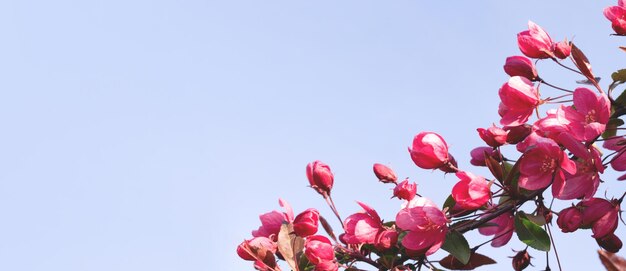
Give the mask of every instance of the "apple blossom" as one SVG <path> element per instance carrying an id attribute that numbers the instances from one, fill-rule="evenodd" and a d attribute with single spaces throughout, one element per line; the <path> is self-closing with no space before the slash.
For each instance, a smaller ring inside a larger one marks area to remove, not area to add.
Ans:
<path id="1" fill-rule="evenodd" d="M 546 58 L 550 58 L 554 56 L 552 50 L 553 45 L 553 41 L 543 28 L 531 21 L 528 21 L 528 30 L 518 33 L 517 37 L 519 49 L 520 49 L 522 53 L 528 57 L 542 59 Z"/>
<path id="2" fill-rule="evenodd" d="M 579 208 L 573 206 L 564 209 L 560 212 L 557 220 L 557 224 L 563 233 L 573 232 L 580 228 L 582 224 L 582 213 Z"/>
<path id="3" fill-rule="evenodd" d="M 405 207 L 400 210 L 396 216 L 396 225 L 401 229 L 407 232 L 401 243 L 408 250 L 412 251 L 413 254 L 422 255 L 430 255 L 437 251 L 443 243 L 447 230 L 446 224 L 447 220 L 444 213 L 431 201 L 423 197 L 417 197 L 407 203 Z"/>
<path id="4" fill-rule="evenodd" d="M 452 196 L 459 207 L 466 210 L 474 210 L 479 208 L 487 203 L 491 197 L 490 186 L 488 182 L 483 177 L 477 176 L 469 172 L 460 171 L 455 174 L 461 180 L 452 188 Z"/>
<path id="5" fill-rule="evenodd" d="M 441 136 L 432 132 L 421 132 L 414 137 L 412 146 L 408 149 L 412 159 L 417 166 L 424 169 L 436 169 L 442 167 L 451 160 L 448 150 L 447 144 Z"/>
<path id="6" fill-rule="evenodd" d="M 506 144 L 507 136 L 508 132 L 494 125 L 486 129 L 482 128 L 477 128 L 478 133 L 481 138 L 486 144 L 492 147 L 498 147 L 503 145 Z"/>
<path id="7" fill-rule="evenodd" d="M 329 166 L 320 161 L 315 161 L 308 164 L 306 169 L 307 171 L 307 177 L 309 181 L 311 187 L 314 189 L 320 194 L 324 196 L 328 196 L 332 188 L 334 180 L 334 176 L 331 171 Z"/>
<path id="8" fill-rule="evenodd" d="M 515 76 L 509 79 L 507 83 L 503 84 L 499 91 L 501 102 L 499 106 L 498 112 L 501 117 L 500 123 L 505 126 L 517 126 L 526 123 L 533 112 L 541 103 L 537 89 L 533 85 L 531 81 L 523 77 Z"/>
<path id="9" fill-rule="evenodd" d="M 383 165 L 384 164 L 375 163 L 373 166 L 373 170 L 376 176 L 381 182 L 386 183 L 394 183 L 398 180 L 393 170 L 387 166 Z"/>
<path id="10" fill-rule="evenodd" d="M 576 166 L 574 162 L 570 160 L 565 152 L 563 152 L 557 143 L 550 139 L 537 137 L 532 148 L 528 148 L 521 159 L 520 164 L 520 169 L 519 186 L 528 190 L 539 190 L 547 187 L 553 182 L 561 182 L 565 179 L 564 172 L 576 174 Z M 552 194 L 555 194 L 554 189 Z"/>
<path id="11" fill-rule="evenodd" d="M 293 226 L 295 234 L 301 237 L 305 237 L 316 233 L 318 228 L 319 213 L 315 208 L 310 208 L 296 216 L 293 222 Z"/>
<path id="12" fill-rule="evenodd" d="M 396 186 L 393 191 L 394 197 L 401 199 L 410 201 L 411 200 L 416 196 L 417 189 L 417 185 L 415 182 L 409 183 L 408 178 L 403 181 L 396 185 Z"/>
<path id="13" fill-rule="evenodd" d="M 345 233 L 342 240 L 349 244 L 375 244 L 376 238 L 379 232 L 383 230 L 382 222 L 377 212 L 366 204 L 357 201 L 357 203 L 365 210 L 361 212 L 353 214 L 346 218 L 344 222 L 345 228 L 344 227 Z"/>
<path id="14" fill-rule="evenodd" d="M 495 225 L 490 225 L 479 228 L 479 232 L 480 234 L 489 236 L 493 235 L 496 237 L 492 240 L 491 245 L 493 247 L 500 247 L 506 245 L 512 237 L 514 230 L 514 215 L 510 212 L 506 212 L 492 219 L 488 222 Z M 488 210 L 493 210 L 497 206 L 493 206 Z M 488 212 L 484 213 L 488 215 Z"/>
<path id="15" fill-rule="evenodd" d="M 486 166 L 486 162 L 487 156 L 491 157 L 497 161 L 501 161 L 501 156 L 499 152 L 491 147 L 478 147 L 471 150 L 470 153 L 471 158 L 470 163 L 475 166 Z"/>
<path id="16" fill-rule="evenodd" d="M 534 81 L 538 79 L 538 74 L 534 64 L 531 60 L 526 57 L 522 56 L 511 56 L 506 58 L 504 67 L 504 71 L 510 76 L 520 76 L 528 79 L 529 80 Z"/>
<path id="17" fill-rule="evenodd" d="M 570 55 L 571 51 L 571 47 L 570 43 L 566 40 L 564 41 L 558 42 L 554 44 L 554 50 L 553 48 L 554 54 L 555 56 L 560 59 L 564 59 L 568 57 Z"/>
<path id="18" fill-rule="evenodd" d="M 626 35 L 626 1 L 622 0 L 619 0 L 617 6 L 611 6 L 604 9 L 603 13 L 606 18 L 611 21 L 612 27 L 616 34 L 621 35 Z"/>

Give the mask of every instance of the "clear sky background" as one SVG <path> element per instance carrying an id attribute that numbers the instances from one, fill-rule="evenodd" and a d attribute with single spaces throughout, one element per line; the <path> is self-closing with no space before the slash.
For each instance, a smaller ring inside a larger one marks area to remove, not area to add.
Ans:
<path id="1" fill-rule="evenodd" d="M 343 217 L 360 210 L 355 199 L 372 205 L 386 221 L 394 219 L 401 201 L 389 200 L 391 187 L 377 182 L 370 169 L 375 161 L 391 165 L 400 177 L 409 177 L 419 183 L 419 192 L 441 205 L 456 181 L 455 176 L 417 169 L 405 149 L 419 131 L 436 131 L 446 138 L 461 168 L 489 176 L 485 170 L 470 168 L 468 152 L 482 143 L 474 129 L 499 122 L 497 90 L 508 78 L 501 68 L 507 56 L 519 54 L 515 34 L 526 29 L 529 18 L 545 28 L 555 40 L 572 39 L 588 54 L 597 75 L 607 79 L 613 70 L 626 67 L 626 53 L 616 50 L 626 39 L 611 36 L 610 23 L 602 16 L 602 9 L 615 1 L 254 1 L 142 1 L 138 0 L 48 1 L 0 1 L 0 270 L 25 271 L 252 270 L 252 264 L 237 258 L 235 247 L 260 225 L 257 215 L 277 208 L 279 196 L 292 203 L 296 213 L 313 206 L 331 220 L 332 214 L 320 196 L 306 186 L 305 165 L 317 159 L 327 162 L 335 173 L 334 199 Z M 564 235 L 554 229 L 558 249 L 566 270 L 598 270 L 597 247 L 588 230 Z M 580 78 L 556 68 L 551 62 L 539 63 L 540 75 L 556 85 L 573 89 Z M 502 270 L 510 266 L 511 249 L 525 248 L 514 236 L 508 247 L 496 250 L 484 247 L 502 265 L 485 270 Z M 617 174 L 607 174 L 597 195 L 620 196 L 626 186 L 615 181 Z M 537 271 L 545 267 L 545 256 L 531 249 Z M 470 233 L 471 245 L 487 239 Z M 626 237 L 623 224 L 617 234 Z M 560 93 L 544 88 L 553 97 Z"/>

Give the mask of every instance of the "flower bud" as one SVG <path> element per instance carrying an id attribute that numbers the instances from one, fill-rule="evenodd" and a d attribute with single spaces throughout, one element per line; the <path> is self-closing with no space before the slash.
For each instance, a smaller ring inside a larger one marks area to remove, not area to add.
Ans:
<path id="1" fill-rule="evenodd" d="M 413 143 L 409 150 L 412 159 L 417 166 L 424 169 L 436 169 L 441 167 L 450 161 L 447 144 L 441 136 L 432 132 L 422 132 L 414 137 Z"/>
<path id="2" fill-rule="evenodd" d="M 626 8 L 623 1 L 618 1 L 618 6 L 614 6 L 606 7 L 603 11 L 604 15 L 607 19 L 611 21 L 612 27 L 617 35 L 626 35 L 626 20 L 623 19 L 626 17 Z"/>
<path id="3" fill-rule="evenodd" d="M 456 160 L 450 153 L 449 156 L 449 161 L 442 166 L 438 168 L 440 170 L 446 173 L 456 173 L 458 170 L 458 165 Z"/>
<path id="4" fill-rule="evenodd" d="M 505 129 L 503 129 L 508 131 L 506 142 L 510 144 L 516 144 L 523 141 L 526 137 L 532 133 L 532 126 L 527 124 L 522 124 L 524 125 L 505 127 Z"/>
<path id="5" fill-rule="evenodd" d="M 576 231 L 581 226 L 582 222 L 582 212 L 578 208 L 574 207 L 569 207 L 561 211 L 557 220 L 557 224 L 564 233 Z"/>
<path id="6" fill-rule="evenodd" d="M 531 258 L 526 249 L 522 251 L 520 251 L 513 257 L 512 264 L 515 271 L 520 271 L 526 268 L 530 265 L 530 260 Z"/>
<path id="7" fill-rule="evenodd" d="M 332 188 L 334 180 L 334 176 L 331 171 L 329 166 L 318 160 L 307 165 L 307 177 L 309 181 L 311 187 L 314 189 L 320 194 L 324 196 L 328 196 Z"/>
<path id="8" fill-rule="evenodd" d="M 532 81 L 536 81 L 538 78 L 538 74 L 536 70 L 535 66 L 531 60 L 523 56 L 511 56 L 506 59 L 504 67 L 504 71 L 510 76 L 521 76 L 526 78 Z"/>
<path id="9" fill-rule="evenodd" d="M 507 135 L 507 131 L 504 130 L 494 125 L 494 126 L 490 127 L 486 129 L 482 128 L 477 128 L 479 135 L 484 142 L 488 145 L 492 147 L 498 147 L 503 145 L 506 143 Z"/>
<path id="10" fill-rule="evenodd" d="M 263 260 L 267 258 L 273 258 L 273 253 L 277 252 L 277 244 L 270 239 L 266 237 L 255 237 L 254 239 L 248 240 L 243 241 L 237 248 L 237 253 L 242 259 L 250 261 L 257 261 L 258 259 Z"/>
<path id="11" fill-rule="evenodd" d="M 393 191 L 394 195 L 394 197 L 399 197 L 397 198 L 407 200 L 409 201 L 413 199 L 416 195 L 417 190 L 417 186 L 416 183 L 409 183 L 407 178 L 405 180 L 396 185 L 396 186 Z"/>
<path id="12" fill-rule="evenodd" d="M 552 49 L 553 41 L 543 28 L 529 20 L 528 25 L 529 30 L 518 33 L 517 37 L 518 41 L 518 45 L 521 52 L 528 57 L 542 59 L 549 58 L 553 57 Z"/>
<path id="13" fill-rule="evenodd" d="M 622 241 L 613 233 L 612 233 L 600 238 L 596 238 L 596 243 L 597 241 L 598 245 L 609 252 L 613 253 L 617 253 L 622 247 Z"/>
<path id="14" fill-rule="evenodd" d="M 305 245 L 305 254 L 307 258 L 312 264 L 316 265 L 323 262 L 331 261 L 335 259 L 334 250 L 332 245 L 329 239 L 323 236 L 319 235 L 313 235 L 306 238 Z"/>
<path id="15" fill-rule="evenodd" d="M 392 169 L 382 164 L 376 163 L 373 166 L 374 173 L 379 180 L 380 181 L 384 183 L 396 183 L 397 179 L 396 175 Z"/>
<path id="16" fill-rule="evenodd" d="M 392 229 L 386 229 L 388 230 L 381 231 L 378 235 L 376 239 L 375 247 L 379 250 L 383 251 L 391 248 L 395 246 L 398 240 L 398 232 Z"/>
<path id="17" fill-rule="evenodd" d="M 315 234 L 318 228 L 319 213 L 315 208 L 310 208 L 296 216 L 293 223 L 294 231 L 297 236 L 304 237 Z"/>
<path id="18" fill-rule="evenodd" d="M 570 54 L 571 50 L 571 46 L 569 42 L 566 40 L 564 41 L 558 42 L 554 44 L 554 54 L 557 58 L 562 59 L 563 59 L 567 58 Z"/>
<path id="19" fill-rule="evenodd" d="M 487 156 L 494 158 L 497 161 L 501 161 L 501 158 L 499 152 L 491 147 L 478 147 L 473 149 L 470 153 L 471 158 L 470 163 L 475 166 L 486 166 L 486 162 Z"/>

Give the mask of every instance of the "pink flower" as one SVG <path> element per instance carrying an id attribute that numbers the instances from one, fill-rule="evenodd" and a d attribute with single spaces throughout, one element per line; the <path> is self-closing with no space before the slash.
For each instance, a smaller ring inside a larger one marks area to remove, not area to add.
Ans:
<path id="1" fill-rule="evenodd" d="M 570 133 L 575 138 L 582 141 L 587 141 L 592 140 L 604 132 L 605 128 L 610 116 L 611 105 L 607 96 L 603 94 L 598 94 L 587 88 L 578 88 L 574 91 L 573 98 L 573 107 L 562 108 L 565 112 L 558 116 L 560 122 L 567 126 Z"/>
<path id="2" fill-rule="evenodd" d="M 334 180 L 334 176 L 331 171 L 329 166 L 320 161 L 315 161 L 308 164 L 307 167 L 307 177 L 309 181 L 311 187 L 317 191 L 320 194 L 324 196 L 328 196 L 332 188 Z"/>
<path id="3" fill-rule="evenodd" d="M 553 42 L 549 35 L 539 26 L 533 22 L 529 20 L 528 25 L 529 30 L 518 33 L 517 37 L 518 41 L 518 46 L 522 53 L 528 57 L 533 58 L 543 59 L 548 58 L 552 58 L 553 56 L 552 50 Z"/>
<path id="4" fill-rule="evenodd" d="M 305 247 L 305 254 L 307 258 L 312 264 L 317 265 L 323 262 L 332 261 L 335 259 L 334 249 L 329 239 L 323 236 L 319 235 L 313 235 L 306 238 Z"/>
<path id="5" fill-rule="evenodd" d="M 474 210 L 479 208 L 487 203 L 491 197 L 489 184 L 483 177 L 477 176 L 468 172 L 460 171 L 455 174 L 461 180 L 452 188 L 452 195 L 458 207 L 467 210 Z"/>
<path id="6" fill-rule="evenodd" d="M 448 146 L 441 136 L 432 132 L 421 132 L 414 137 L 412 148 L 409 146 L 409 152 L 414 163 L 419 167 L 425 169 L 436 169 L 442 167 L 451 160 L 448 151 Z"/>
<path id="7" fill-rule="evenodd" d="M 415 182 L 411 183 L 408 182 L 408 178 L 403 181 L 396 185 L 396 186 L 393 191 L 394 197 L 399 197 L 397 198 L 407 200 L 409 201 L 413 199 L 416 195 L 417 189 L 417 185 Z"/>
<path id="8" fill-rule="evenodd" d="M 524 154 L 520 163 L 520 169 L 519 186 L 528 190 L 539 190 L 547 187 L 553 182 L 562 182 L 564 179 L 564 170 L 574 175 L 576 172 L 576 164 L 568 158 L 566 153 L 562 151 L 557 143 L 550 139 L 538 137 L 534 146 L 528 149 Z"/>
<path id="9" fill-rule="evenodd" d="M 596 192 L 600 182 L 599 172 L 600 173 L 604 172 L 604 168 L 601 161 L 600 153 L 593 147 L 591 147 L 590 153 L 584 156 L 579 154 L 573 153 L 578 157 L 575 162 L 576 166 L 576 173 L 572 174 L 565 172 L 565 178 L 563 182 L 553 182 L 553 194 L 555 198 L 566 200 L 581 198 L 591 198 Z"/>
<path id="10" fill-rule="evenodd" d="M 594 238 L 601 238 L 614 232 L 617 227 L 618 221 L 619 205 L 617 200 L 611 201 L 599 198 L 593 198 L 581 201 L 577 206 L 582 209 L 582 225 L 587 227 L 591 226 Z"/>
<path id="11" fill-rule="evenodd" d="M 507 134 L 508 132 L 494 125 L 493 126 L 486 129 L 482 128 L 478 128 L 477 130 L 482 140 L 488 145 L 492 147 L 497 147 L 501 146 L 505 144 L 507 139 Z"/>
<path id="12" fill-rule="evenodd" d="M 561 230 L 565 233 L 569 232 L 573 232 L 580 228 L 582 224 L 582 212 L 576 207 L 572 206 L 564 209 L 560 212 L 557 220 L 557 224 Z"/>
<path id="13" fill-rule="evenodd" d="M 244 240 L 237 248 L 237 253 L 242 259 L 250 261 L 254 261 L 258 260 L 259 256 L 263 257 L 266 253 L 272 254 L 277 251 L 277 244 L 273 241 L 266 237 L 255 237 L 250 240 Z"/>
<path id="14" fill-rule="evenodd" d="M 342 239 L 348 244 L 375 244 L 376 238 L 378 234 L 383 228 L 382 222 L 376 211 L 367 205 L 357 201 L 357 202 L 365 211 L 353 214 L 346 218 L 344 222 L 345 228 L 345 233 Z"/>
<path id="15" fill-rule="evenodd" d="M 611 21 L 612 27 L 616 34 L 621 35 L 626 35 L 626 1 L 622 0 L 618 0 L 618 6 L 612 6 L 605 8 L 603 13 L 607 19 Z"/>
<path id="16" fill-rule="evenodd" d="M 513 213 L 507 212 L 489 221 L 488 223 L 492 223 L 496 225 L 487 226 L 479 228 L 479 234 L 490 236 L 491 235 L 500 236 L 492 240 L 491 245 L 493 247 L 500 247 L 506 245 L 512 237 L 514 230 L 514 218 Z M 496 206 L 492 206 L 489 210 L 494 210 Z M 487 211 L 485 215 L 489 214 Z"/>
<path id="17" fill-rule="evenodd" d="M 431 201 L 422 197 L 415 198 L 406 205 L 406 207 L 400 210 L 396 217 L 396 224 L 399 228 L 408 232 L 402 240 L 402 245 L 413 255 L 430 255 L 437 251 L 443 243 L 447 230 L 447 220 L 444 213 Z"/>
<path id="18" fill-rule="evenodd" d="M 293 222 L 294 231 L 297 236 L 304 237 L 315 234 L 318 228 L 319 213 L 315 208 L 310 208 L 296 216 Z"/>
<path id="19" fill-rule="evenodd" d="M 504 71 L 510 76 L 520 76 L 528 79 L 529 80 L 534 81 L 538 79 L 538 75 L 535 66 L 531 60 L 523 56 L 511 56 L 506 59 L 504 67 Z"/>
<path id="20" fill-rule="evenodd" d="M 252 235 L 255 237 L 267 237 L 275 241 L 277 240 L 277 236 L 284 221 L 285 222 L 289 222 L 293 221 L 294 217 L 292 208 L 285 200 L 279 199 L 280 206 L 285 208 L 287 212 L 283 213 L 277 211 L 273 211 L 260 215 L 260 219 L 262 224 L 257 230 L 252 231 Z"/>
<path id="21" fill-rule="evenodd" d="M 470 163 L 475 166 L 486 166 L 486 162 L 484 161 L 488 158 L 485 155 L 485 154 L 490 157 L 494 158 L 497 161 L 501 161 L 501 158 L 499 152 L 491 147 L 478 147 L 473 149 L 470 153 L 471 158 Z"/>
<path id="22" fill-rule="evenodd" d="M 395 246 L 398 240 L 399 233 L 392 229 L 387 229 L 385 230 L 380 232 L 376 238 L 375 247 L 379 250 L 383 251 L 391 248 Z"/>
<path id="23" fill-rule="evenodd" d="M 571 51 L 571 47 L 570 43 L 566 40 L 564 41 L 558 42 L 554 44 L 554 54 L 557 58 L 561 59 L 565 59 L 566 58 L 570 55 Z"/>
<path id="24" fill-rule="evenodd" d="M 373 166 L 374 173 L 379 180 L 384 183 L 394 183 L 397 181 L 397 177 L 392 169 L 382 164 L 376 163 Z"/>
<path id="25" fill-rule="evenodd" d="M 612 150 L 617 152 L 612 158 L 610 163 L 612 168 L 617 171 L 626 171 L 626 143 L 626 139 L 623 137 L 615 137 L 604 140 L 603 147 L 609 150 Z M 623 180 L 626 175 L 624 175 L 620 177 L 619 176 L 618 180 Z"/>
<path id="26" fill-rule="evenodd" d="M 526 123 L 537 106 L 541 103 L 537 89 L 533 86 L 532 82 L 525 78 L 518 76 L 514 76 L 509 79 L 509 81 L 502 86 L 499 91 L 499 95 L 501 99 L 498 112 L 501 117 L 500 123 L 505 126 L 517 126 Z"/>
<path id="27" fill-rule="evenodd" d="M 322 262 L 316 265 L 313 271 L 337 271 L 339 267 L 338 263 L 335 261 L 324 261 L 326 262 Z"/>
<path id="28" fill-rule="evenodd" d="M 525 124 L 524 125 L 503 127 L 508 132 L 506 141 L 510 144 L 516 144 L 524 140 L 527 136 L 531 134 L 533 130 L 531 125 Z"/>

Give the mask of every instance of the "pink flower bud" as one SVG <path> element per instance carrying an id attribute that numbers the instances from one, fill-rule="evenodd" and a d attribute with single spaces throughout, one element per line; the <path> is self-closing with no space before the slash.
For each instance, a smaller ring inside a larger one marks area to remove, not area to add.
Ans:
<path id="1" fill-rule="evenodd" d="M 305 245 L 305 254 L 307 258 L 312 264 L 316 265 L 322 262 L 333 261 L 335 258 L 334 249 L 329 239 L 323 236 L 319 235 L 313 235 L 306 238 Z"/>
<path id="2" fill-rule="evenodd" d="M 611 234 L 605 236 L 601 238 L 596 238 L 596 241 L 600 247 L 601 247 L 609 252 L 613 253 L 617 253 L 622 247 L 623 246 L 622 242 L 615 234 L 611 233 Z"/>
<path id="3" fill-rule="evenodd" d="M 571 46 L 569 42 L 566 40 L 564 41 L 558 42 L 554 44 L 554 54 L 557 58 L 562 59 L 563 59 L 567 58 L 570 54 L 571 50 Z"/>
<path id="4" fill-rule="evenodd" d="M 592 198 L 590 199 L 581 201 L 577 206 L 582 209 L 582 224 L 585 228 L 591 226 L 593 234 L 592 237 L 597 238 L 601 238 L 609 234 L 611 234 L 617 229 L 618 219 L 619 205 L 617 200 L 611 201 L 599 198 Z"/>
<path id="5" fill-rule="evenodd" d="M 398 240 L 398 235 L 399 235 L 397 231 L 390 229 L 386 229 L 388 230 L 381 231 L 378 235 L 376 239 L 375 247 L 379 250 L 383 251 L 391 248 L 395 246 Z"/>
<path id="6" fill-rule="evenodd" d="M 394 193 L 394 197 L 399 197 L 397 198 L 407 200 L 409 201 L 413 199 L 416 195 L 417 190 L 417 186 L 415 182 L 409 184 L 408 179 L 406 179 L 395 186 L 393 193 Z"/>
<path id="7" fill-rule="evenodd" d="M 626 35 L 626 10 L 625 1 L 618 1 L 618 6 L 612 6 L 605 8 L 603 12 L 606 18 L 611 21 L 612 27 L 616 34 L 621 35 Z"/>
<path id="8" fill-rule="evenodd" d="M 529 30 L 518 33 L 517 37 L 518 41 L 518 46 L 522 53 L 528 57 L 542 59 L 549 58 L 553 57 L 552 48 L 553 42 L 549 35 L 545 31 L 545 30 L 533 22 L 529 20 L 528 25 Z"/>
<path id="9" fill-rule="evenodd" d="M 380 181 L 384 183 L 394 183 L 397 181 L 397 177 L 392 169 L 382 164 L 376 163 L 373 166 L 374 173 L 379 180 Z"/>
<path id="10" fill-rule="evenodd" d="M 486 162 L 487 156 L 486 158 L 485 154 L 490 157 L 494 158 L 497 161 L 501 161 L 501 158 L 499 152 L 491 147 L 478 147 L 473 149 L 470 153 L 471 158 L 470 163 L 475 166 L 486 166 Z"/>
<path id="11" fill-rule="evenodd" d="M 334 176 L 331 171 L 329 166 L 318 160 L 307 165 L 307 177 L 309 181 L 311 187 L 323 196 L 328 196 L 332 188 L 334 180 Z"/>
<path id="12" fill-rule="evenodd" d="M 530 260 L 531 258 L 526 249 L 522 251 L 520 251 L 513 257 L 512 264 L 515 271 L 520 271 L 526 268 L 530 265 Z"/>
<path id="13" fill-rule="evenodd" d="M 532 81 L 536 81 L 538 78 L 538 74 L 535 67 L 534 63 L 529 59 L 523 56 L 511 56 L 506 59 L 504 67 L 504 71 L 510 76 L 519 76 L 524 77 Z"/>
<path id="14" fill-rule="evenodd" d="M 468 172 L 460 171 L 455 174 L 461 180 L 452 188 L 452 196 L 456 202 L 456 206 L 466 210 L 475 210 L 487 203 L 491 196 L 489 185 L 483 177 L 477 176 Z"/>
<path id="15" fill-rule="evenodd" d="M 524 125 L 516 126 L 512 126 L 506 127 L 503 129 L 508 131 L 506 142 L 510 144 L 516 144 L 523 141 L 526 137 L 532 133 L 532 126 L 527 124 L 522 124 Z"/>
<path id="16" fill-rule="evenodd" d="M 304 237 L 315 234 L 318 228 L 319 213 L 315 208 L 310 208 L 296 216 L 293 223 L 294 231 L 297 236 Z"/>
<path id="17" fill-rule="evenodd" d="M 488 145 L 492 147 L 498 147 L 503 145 L 506 143 L 507 135 L 508 132 L 494 125 L 493 126 L 486 129 L 482 128 L 478 128 L 477 130 L 482 140 Z"/>
<path id="18" fill-rule="evenodd" d="M 237 248 L 237 253 L 242 259 L 250 261 L 256 261 L 260 259 L 262 260 L 271 255 L 272 260 L 273 259 L 273 255 L 277 250 L 277 244 L 268 238 L 266 237 L 255 237 L 254 239 L 248 240 L 243 241 Z"/>
<path id="19" fill-rule="evenodd" d="M 569 207 L 562 210 L 559 215 L 557 220 L 557 224 L 564 233 L 576 231 L 581 226 L 582 222 L 582 212 L 578 208 L 574 207 Z"/>
<path id="20" fill-rule="evenodd" d="M 436 169 L 441 167 L 450 161 L 447 144 L 441 136 L 432 132 L 421 132 L 414 137 L 412 147 L 409 147 L 409 151 L 412 159 L 417 166 L 424 169 Z"/>

